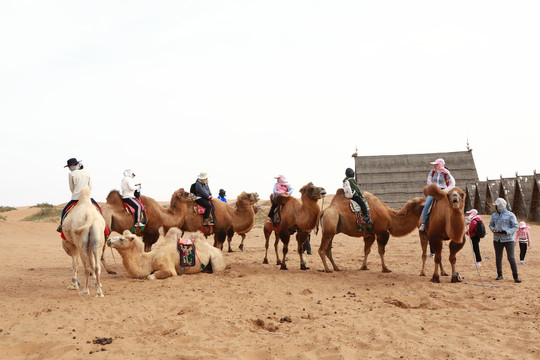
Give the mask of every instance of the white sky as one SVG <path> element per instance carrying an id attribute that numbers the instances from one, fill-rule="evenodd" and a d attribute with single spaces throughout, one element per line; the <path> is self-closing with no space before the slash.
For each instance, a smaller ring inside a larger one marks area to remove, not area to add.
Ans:
<path id="1" fill-rule="evenodd" d="M 177 188 L 188 188 L 201 170 L 209 173 L 213 195 L 222 187 L 232 199 L 242 191 L 257 191 L 263 200 L 268 198 L 277 174 L 284 174 L 296 190 L 310 181 L 332 193 L 341 185 L 345 168 L 355 166 L 351 156 L 357 145 L 359 155 L 406 154 L 465 150 L 469 139 L 480 179 L 529 175 L 539 169 L 538 122 L 540 115 L 540 1 L 362 1 L 356 0 L 256 1 L 43 1 L 3 0 L 0 5 L 0 206 L 26 206 L 46 202 L 57 205 L 70 199 L 65 162 L 70 157 L 81 159 L 92 175 L 94 199 L 103 202 L 110 189 L 118 189 L 124 168 L 132 168 L 143 184 L 143 194 L 166 202 Z"/>

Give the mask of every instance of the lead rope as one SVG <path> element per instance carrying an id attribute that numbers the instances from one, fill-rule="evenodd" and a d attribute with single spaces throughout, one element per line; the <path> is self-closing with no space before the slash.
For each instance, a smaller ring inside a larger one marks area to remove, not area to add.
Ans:
<path id="1" fill-rule="evenodd" d="M 466 234 L 467 236 L 471 245 L 472 254 L 473 256 L 474 262 L 477 272 L 480 282 L 480 284 L 468 283 L 468 284 L 477 286 L 481 286 L 484 288 L 500 287 L 497 285 L 485 285 L 483 282 L 482 277 L 480 273 L 479 268 L 480 267 L 476 266 L 476 256 L 475 256 L 473 244 L 470 236 L 467 229 Z"/>
<path id="2" fill-rule="evenodd" d="M 317 225 L 315 230 L 315 234 L 317 235 L 319 230 L 320 216 L 320 215 L 319 213 L 317 220 Z M 323 196 L 322 198 L 321 209 L 321 213 L 324 209 L 324 202 L 325 196 Z"/>

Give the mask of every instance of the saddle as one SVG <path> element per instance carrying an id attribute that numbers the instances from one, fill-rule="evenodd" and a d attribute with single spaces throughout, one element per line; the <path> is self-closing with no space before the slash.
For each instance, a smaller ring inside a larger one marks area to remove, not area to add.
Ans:
<path id="1" fill-rule="evenodd" d="M 177 249 L 179 253 L 180 261 L 180 265 L 182 268 L 187 267 L 191 267 L 196 265 L 196 259 L 197 255 L 195 246 L 191 240 L 185 240 L 179 237 L 177 244 Z M 201 268 L 203 269 L 206 267 L 201 262 Z"/>
<path id="2" fill-rule="evenodd" d="M 198 204 L 195 204 L 193 209 L 196 214 L 203 215 L 205 211 L 205 208 L 202 206 Z M 212 208 L 208 219 L 211 224 L 210 226 L 215 226 L 215 214 L 213 206 Z"/>
<path id="3" fill-rule="evenodd" d="M 141 206 L 141 217 L 140 222 L 145 225 L 147 224 L 146 208 L 145 207 L 141 199 L 136 197 L 133 199 L 138 202 Z M 135 216 L 135 209 L 125 202 L 123 201 L 124 208 L 127 212 L 133 216 Z M 138 219 L 134 219 L 134 223 L 138 222 Z"/>
<path id="4" fill-rule="evenodd" d="M 61 219 L 63 223 L 63 220 L 67 215 L 72 208 L 78 203 L 76 202 L 72 204 L 67 208 L 63 218 Z M 106 225 L 105 228 L 105 236 L 106 236 L 110 235 L 110 231 L 108 227 Z M 62 230 L 60 234 L 60 235 L 63 240 L 67 240 Z M 100 208 L 94 204 L 93 204 L 100 213 L 103 217 L 103 214 Z"/>
<path id="5" fill-rule="evenodd" d="M 281 213 L 283 205 L 278 205 L 280 206 L 277 206 L 272 219 L 272 227 L 276 230 L 274 231 L 279 231 L 281 220 Z"/>
<path id="6" fill-rule="evenodd" d="M 361 207 L 358 203 L 351 199 L 349 199 L 349 206 L 351 210 L 355 216 L 357 225 L 359 231 L 371 231 L 372 229 L 372 225 L 365 223 L 365 219 L 362 215 Z M 370 216 L 370 212 L 369 205 L 366 203 L 367 210 L 368 212 L 367 216 L 371 217 Z"/>

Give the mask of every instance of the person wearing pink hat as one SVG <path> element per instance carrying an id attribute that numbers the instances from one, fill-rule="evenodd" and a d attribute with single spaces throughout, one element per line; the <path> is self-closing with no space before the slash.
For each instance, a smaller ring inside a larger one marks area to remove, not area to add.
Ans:
<path id="1" fill-rule="evenodd" d="M 530 248 L 530 236 L 529 231 L 530 227 L 522 220 L 519 224 L 519 230 L 515 233 L 515 237 L 514 241 L 519 243 L 520 251 L 520 259 L 519 264 L 522 265 L 528 264 L 524 261 L 528 246 Z"/>
<path id="2" fill-rule="evenodd" d="M 455 180 L 451 174 L 450 174 L 449 170 L 445 168 L 445 161 L 440 158 L 431 163 L 435 167 L 430 172 L 427 179 L 427 185 L 436 184 L 441 190 L 448 191 L 455 187 Z M 419 231 L 425 231 L 425 223 L 434 199 L 432 196 L 427 196 L 424 208 L 422 213 L 422 217 L 421 224 L 419 227 Z"/>
<path id="3" fill-rule="evenodd" d="M 475 256 L 476 263 L 470 266 L 480 267 L 482 259 L 480 252 L 479 243 L 481 238 L 477 232 L 478 228 L 478 224 L 483 222 L 482 218 L 478 214 L 477 209 L 472 209 L 469 211 L 467 211 L 468 216 L 467 221 L 470 224 L 467 231 L 472 243 Z"/>
<path id="4" fill-rule="evenodd" d="M 276 209 L 277 205 L 274 200 L 276 196 L 289 195 L 293 192 L 293 188 L 291 186 L 287 181 L 284 175 L 278 175 L 275 179 L 277 180 L 275 184 L 273 189 L 273 193 L 271 197 L 271 202 L 272 204 L 266 220 L 267 223 L 271 223 Z"/>

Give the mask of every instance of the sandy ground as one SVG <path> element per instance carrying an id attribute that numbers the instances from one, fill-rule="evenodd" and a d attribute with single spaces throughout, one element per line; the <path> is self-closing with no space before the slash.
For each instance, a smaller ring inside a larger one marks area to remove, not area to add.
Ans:
<path id="1" fill-rule="evenodd" d="M 105 298 L 78 295 L 76 291 L 65 290 L 71 279 L 70 259 L 63 251 L 56 223 L 21 221 L 36 208 L 21 208 L 1 215 L 8 217 L 0 226 L 0 359 L 329 359 L 540 359 L 540 288 L 538 277 L 540 254 L 536 249 L 540 235 L 540 225 L 534 225 L 531 231 L 533 243 L 527 256 L 528 265 L 519 267 L 522 284 L 513 284 L 508 261 L 504 260 L 504 281 L 493 281 L 496 276 L 492 238 L 489 234 L 480 244 L 484 259 L 478 273 L 470 264 L 475 260 L 469 242 L 458 255 L 458 269 L 465 282 L 452 284 L 449 277 L 443 277 L 440 284 L 430 283 L 433 261 L 428 261 L 428 276 L 420 277 L 421 253 L 417 232 L 402 238 L 391 238 L 387 247 L 386 262 L 392 273 L 381 273 L 380 259 L 375 248 L 369 257 L 369 271 L 359 270 L 363 256 L 363 240 L 339 235 L 334 239 L 334 255 L 343 272 L 329 274 L 322 272 L 322 262 L 316 251 L 320 242 L 320 236 L 312 235 L 313 255 L 307 257 L 309 270 L 301 272 L 297 253 L 288 253 L 288 271 L 279 270 L 272 249 L 269 254 L 270 264 L 262 264 L 265 250 L 262 228 L 255 228 L 247 235 L 245 252 L 238 251 L 239 237 L 233 239 L 234 253 L 223 253 L 231 268 L 220 274 L 183 275 L 164 280 L 145 281 L 128 278 L 118 254 L 107 248 L 106 259 L 119 274 L 103 276 Z M 95 344 L 94 339 L 113 338 L 110 344 Z M 445 268 L 450 271 L 450 265 L 445 258 Z"/>

